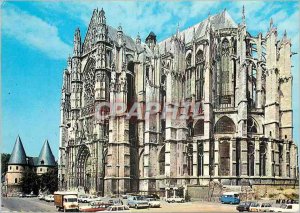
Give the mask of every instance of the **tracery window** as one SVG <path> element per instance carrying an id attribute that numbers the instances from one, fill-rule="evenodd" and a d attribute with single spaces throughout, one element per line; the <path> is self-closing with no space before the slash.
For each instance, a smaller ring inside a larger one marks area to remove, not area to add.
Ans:
<path id="1" fill-rule="evenodd" d="M 235 131 L 235 125 L 233 121 L 228 117 L 226 116 L 224 116 L 218 120 L 215 126 L 215 132 L 218 133 L 234 133 Z"/>
<path id="2" fill-rule="evenodd" d="M 220 70 L 221 68 L 220 77 L 220 103 L 223 104 L 231 104 L 231 100 L 230 97 L 227 96 L 230 95 L 230 52 L 229 41 L 226 39 L 224 39 L 221 45 L 221 65 Z"/>
<path id="3" fill-rule="evenodd" d="M 202 100 L 204 96 L 204 64 L 203 51 L 199 50 L 196 55 L 196 100 Z"/>
<path id="4" fill-rule="evenodd" d="M 88 65 L 83 74 L 84 90 L 84 99 L 85 105 L 88 105 L 93 104 L 94 100 L 94 96 L 95 92 L 94 93 L 95 81 L 95 61 L 93 60 L 91 60 Z"/>
<path id="5" fill-rule="evenodd" d="M 250 118 L 247 119 L 247 132 L 250 133 L 257 133 L 257 128 L 258 130 L 257 125 L 254 120 L 254 119 L 250 117 Z"/>

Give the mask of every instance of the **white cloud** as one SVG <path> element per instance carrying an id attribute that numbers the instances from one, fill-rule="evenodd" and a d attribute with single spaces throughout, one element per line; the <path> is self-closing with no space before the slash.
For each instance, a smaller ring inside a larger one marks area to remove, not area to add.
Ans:
<path id="1" fill-rule="evenodd" d="M 2 15 L 3 20 L 2 24 L 3 33 L 13 37 L 22 43 L 24 43 L 33 48 L 37 49 L 50 57 L 55 59 L 59 59 L 66 58 L 69 53 L 71 53 L 72 49 L 71 47 L 60 39 L 57 28 L 50 24 L 37 17 L 28 14 L 20 10 L 10 8 L 8 9 L 4 9 Z"/>

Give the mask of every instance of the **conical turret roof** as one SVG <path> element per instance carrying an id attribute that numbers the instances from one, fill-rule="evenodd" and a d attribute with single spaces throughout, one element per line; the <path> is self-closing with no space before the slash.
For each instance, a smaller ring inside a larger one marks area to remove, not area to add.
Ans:
<path id="1" fill-rule="evenodd" d="M 49 144 L 48 140 L 47 139 L 44 143 L 44 144 L 42 148 L 38 159 L 37 166 L 55 166 L 55 159 Z"/>
<path id="2" fill-rule="evenodd" d="M 12 153 L 9 160 L 8 165 L 25 165 L 27 164 L 26 155 L 22 142 L 19 136 L 18 136 L 15 143 Z"/>

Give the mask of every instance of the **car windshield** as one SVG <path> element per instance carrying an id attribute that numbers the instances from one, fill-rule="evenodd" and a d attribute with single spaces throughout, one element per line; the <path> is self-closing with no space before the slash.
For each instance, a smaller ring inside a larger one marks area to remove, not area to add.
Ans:
<path id="1" fill-rule="evenodd" d="M 142 197 L 137 197 L 137 200 L 144 200 L 144 198 Z"/>
<path id="2" fill-rule="evenodd" d="M 77 202 L 77 198 L 68 198 L 67 201 L 70 202 Z"/>

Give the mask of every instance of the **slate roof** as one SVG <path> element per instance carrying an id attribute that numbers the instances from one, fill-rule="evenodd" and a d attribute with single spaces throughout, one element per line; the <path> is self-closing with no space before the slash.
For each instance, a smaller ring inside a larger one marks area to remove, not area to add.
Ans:
<path id="1" fill-rule="evenodd" d="M 126 46 L 129 49 L 134 51 L 136 47 L 135 41 L 130 37 L 123 32 L 123 39 L 125 40 Z M 118 30 L 108 25 L 107 24 L 108 30 L 108 37 L 113 41 L 116 43 L 117 43 L 117 32 Z"/>
<path id="2" fill-rule="evenodd" d="M 38 162 L 38 157 L 28 157 L 27 160 L 29 166 L 36 166 Z"/>
<path id="3" fill-rule="evenodd" d="M 18 136 L 15 143 L 14 147 L 9 160 L 8 165 L 26 165 L 27 163 L 25 150 L 22 143 L 21 138 Z"/>
<path id="4" fill-rule="evenodd" d="M 238 26 L 226 10 L 225 10 L 220 13 L 214 15 L 204 20 L 199 23 L 184 30 L 178 33 L 181 38 L 184 34 L 186 44 L 187 43 L 189 43 L 193 40 L 194 31 L 195 29 L 195 39 L 202 37 L 205 35 L 206 27 L 207 29 L 209 22 L 210 24 L 212 29 L 215 30 L 223 29 L 228 28 L 237 28 Z M 173 37 L 170 37 L 166 39 L 160 42 L 159 41 L 160 52 L 164 52 L 165 45 L 168 52 L 171 48 L 171 38 Z"/>
<path id="5" fill-rule="evenodd" d="M 37 161 L 35 165 L 38 166 L 55 166 L 55 159 L 51 149 L 49 145 L 49 143 L 47 139 L 44 143 Z"/>

